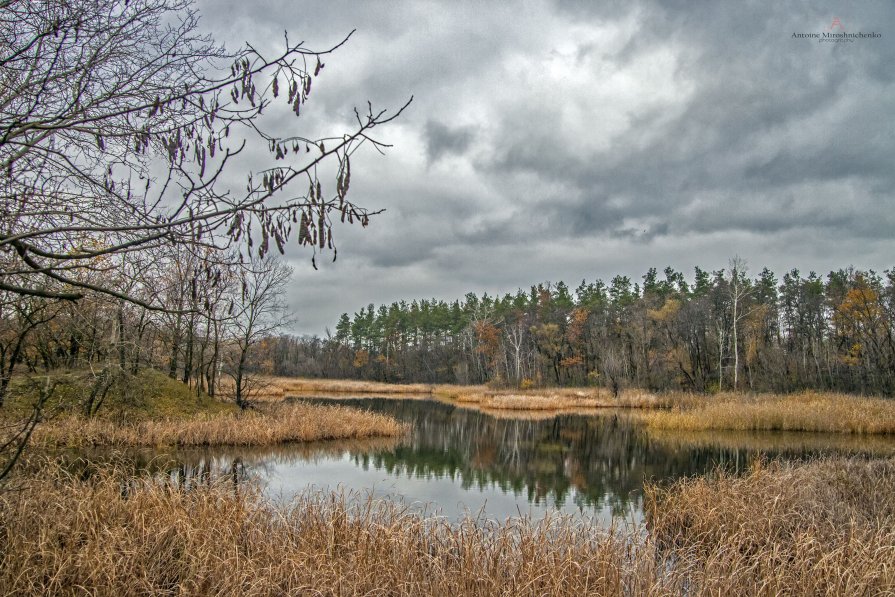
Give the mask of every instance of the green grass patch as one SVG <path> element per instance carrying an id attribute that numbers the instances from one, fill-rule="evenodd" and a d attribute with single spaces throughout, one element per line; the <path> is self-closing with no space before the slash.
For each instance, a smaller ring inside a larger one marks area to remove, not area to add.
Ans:
<path id="1" fill-rule="evenodd" d="M 233 403 L 222 401 L 155 370 L 144 369 L 136 374 L 122 373 L 112 381 L 95 416 L 99 418 L 120 420 L 171 419 L 189 418 L 199 414 L 210 414 L 235 412 L 239 409 Z M 48 416 L 63 415 L 82 415 L 96 385 L 96 378 L 89 370 L 56 371 L 43 375 L 20 376 L 13 380 L 4 406 L 0 412 L 0 416 L 15 418 L 28 416 L 47 382 L 56 386 L 44 409 Z"/>

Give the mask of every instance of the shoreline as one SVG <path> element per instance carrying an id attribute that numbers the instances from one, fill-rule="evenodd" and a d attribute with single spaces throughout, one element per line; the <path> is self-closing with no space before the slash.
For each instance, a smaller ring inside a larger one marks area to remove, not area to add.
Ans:
<path id="1" fill-rule="evenodd" d="M 256 410 L 233 413 L 218 413 L 171 419 L 157 418 L 123 422 L 99 418 L 88 419 L 71 415 L 43 422 L 35 428 L 31 441 L 32 446 L 42 448 L 103 447 L 186 447 L 213 446 L 273 446 L 282 444 L 392 437 L 397 437 L 407 432 L 406 426 L 387 416 L 337 405 L 325 405 L 296 404 L 266 405 Z"/>
<path id="2" fill-rule="evenodd" d="M 627 410 L 651 429 L 691 431 L 796 431 L 869 435 L 895 435 L 895 400 L 828 392 L 805 391 L 789 394 L 760 394 L 725 392 L 712 395 L 701 395 L 679 392 L 657 393 L 634 389 L 624 389 L 616 399 L 608 390 L 600 388 L 555 388 L 539 390 L 491 389 L 481 386 L 456 386 L 434 385 L 422 392 L 420 385 L 378 384 L 337 380 L 313 380 L 278 378 L 270 381 L 270 387 L 277 389 L 276 400 L 287 398 L 349 398 L 438 399 L 451 404 L 476 408 L 488 413 L 540 413 L 545 417 L 574 412 L 596 414 L 610 409 Z"/>

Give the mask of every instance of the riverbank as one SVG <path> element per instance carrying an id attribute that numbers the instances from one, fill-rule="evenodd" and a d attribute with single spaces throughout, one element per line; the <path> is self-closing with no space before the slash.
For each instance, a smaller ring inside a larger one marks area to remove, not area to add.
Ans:
<path id="1" fill-rule="evenodd" d="M 251 411 L 202 414 L 186 418 L 166 419 L 147 419 L 130 422 L 72 416 L 54 418 L 37 426 L 32 436 L 32 445 L 47 448 L 99 446 L 121 447 L 130 446 L 265 446 L 294 442 L 305 442 L 399 436 L 405 432 L 405 427 L 390 417 L 336 405 L 326 406 L 298 403 L 287 405 L 264 405 Z"/>
<path id="2" fill-rule="evenodd" d="M 436 386 L 433 392 L 436 396 L 442 397 L 464 404 L 470 404 L 492 410 L 558 410 L 625 408 L 645 409 L 660 408 L 667 408 L 682 400 L 682 396 L 674 397 L 669 394 L 658 394 L 646 391 L 631 389 L 622 390 L 616 397 L 610 391 L 602 388 L 555 388 L 534 390 L 492 389 L 476 386 Z"/>
<path id="3" fill-rule="evenodd" d="M 260 401 L 277 401 L 289 396 L 340 395 L 356 396 L 369 395 L 386 396 L 397 395 L 404 396 L 408 395 L 423 396 L 433 395 L 436 386 L 429 384 L 402 384 L 349 380 L 298 378 L 266 376 L 259 376 L 257 386 L 253 391 L 253 399 Z"/>
<path id="4" fill-rule="evenodd" d="M 364 396 L 435 397 L 492 410 L 559 410 L 591 408 L 666 408 L 681 401 L 680 395 L 673 400 L 666 395 L 634 389 L 624 389 L 615 397 L 609 389 L 599 388 L 495 389 L 482 385 L 414 384 L 399 384 L 363 381 L 273 377 L 261 377 L 256 392 L 258 399 L 264 401 L 276 401 L 286 397 L 319 396 Z"/>
<path id="5" fill-rule="evenodd" d="M 83 480 L 56 468 L 18 481 L 18 489 L 0 494 L 0 585 L 12 594 L 35 595 L 99 591 L 103 594 L 216 594 L 220 595 L 321 594 L 465 595 L 772 594 L 880 594 L 895 589 L 895 533 L 889 524 L 895 513 L 895 461 L 831 460 L 804 465 L 764 465 L 741 478 L 720 474 L 647 489 L 648 528 L 604 530 L 594 523 L 564 518 L 483 523 L 467 520 L 459 525 L 411 514 L 401 504 L 320 493 L 307 494 L 287 505 L 271 503 L 254 487 L 223 482 L 194 485 L 188 490 L 160 478 L 130 478 L 126 484 L 114 470 Z"/>
<path id="6" fill-rule="evenodd" d="M 406 428 L 391 417 L 337 405 L 286 404 L 262 402 L 247 410 L 241 410 L 231 401 L 217 399 L 158 372 L 147 369 L 136 375 L 128 375 L 112 383 L 101 393 L 93 391 L 97 383 L 85 372 L 72 371 L 56 373 L 54 377 L 55 389 L 43 409 L 40 422 L 31 434 L 30 445 L 45 448 L 61 448 L 99 446 L 123 447 L 200 446 L 228 445 L 241 446 L 267 446 L 286 443 L 401 436 Z M 30 416 L 38 386 L 31 379 L 18 379 L 8 402 L 0 412 L 0 428 L 14 431 L 20 428 L 20 421 Z M 87 400 L 93 400 L 95 410 L 88 415 Z"/>
<path id="7" fill-rule="evenodd" d="M 375 384 L 368 382 L 277 378 L 269 384 L 278 390 L 271 396 L 311 396 L 330 397 L 363 396 L 436 398 L 464 406 L 473 406 L 490 413 L 525 411 L 547 413 L 582 412 L 610 409 L 629 409 L 651 429 L 677 431 L 783 431 L 866 434 L 895 434 L 895 400 L 834 393 L 808 391 L 784 395 L 724 392 L 711 395 L 704 395 L 680 392 L 655 393 L 636 389 L 623 389 L 617 397 L 604 388 L 491 389 L 481 386 Z"/>

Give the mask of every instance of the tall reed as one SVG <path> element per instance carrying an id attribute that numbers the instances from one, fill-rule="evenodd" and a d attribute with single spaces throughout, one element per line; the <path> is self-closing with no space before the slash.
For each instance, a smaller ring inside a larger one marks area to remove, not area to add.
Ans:
<path id="1" fill-rule="evenodd" d="M 647 489 L 647 529 L 603 529 L 591 522 L 552 516 L 541 522 L 516 518 L 501 523 L 470 519 L 456 525 L 439 518 L 421 518 L 400 504 L 335 494 L 307 493 L 288 505 L 272 504 L 255 487 L 221 482 L 194 485 L 188 490 L 153 477 L 129 478 L 113 470 L 83 480 L 54 467 L 20 481 L 18 489 L 0 494 L 0 586 L 9 595 L 284 595 L 798 595 L 895 594 L 895 460 L 876 461 L 829 461 L 812 464 L 759 466 L 742 479 L 723 473 Z"/>
<path id="2" fill-rule="evenodd" d="M 713 429 L 751 431 L 799 431 L 880 434 L 895 434 L 895 400 L 830 393 L 804 392 L 790 395 L 750 395 L 729 393 L 703 399 L 676 410 L 644 414 L 644 420 L 652 428 L 690 431 Z"/>
<path id="3" fill-rule="evenodd" d="M 145 446 L 266 445 L 334 439 L 353 439 L 401 435 L 406 428 L 394 419 L 385 415 L 334 405 L 315 405 L 300 403 L 267 405 L 257 410 L 233 413 L 222 413 L 170 419 L 140 419 L 133 422 L 71 416 L 54 419 L 40 425 L 35 430 L 33 441 L 38 445 L 53 447 L 103 446 Z"/>

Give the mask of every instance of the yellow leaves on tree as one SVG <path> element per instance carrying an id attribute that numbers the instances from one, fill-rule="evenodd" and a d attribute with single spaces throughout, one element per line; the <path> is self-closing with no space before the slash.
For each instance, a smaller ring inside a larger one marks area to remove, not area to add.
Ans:
<path id="1" fill-rule="evenodd" d="M 648 310 L 647 314 L 650 319 L 658 323 L 666 323 L 671 321 L 681 308 L 681 302 L 676 299 L 668 299 L 658 310 Z"/>
<path id="2" fill-rule="evenodd" d="M 352 365 L 356 368 L 361 368 L 366 366 L 369 362 L 369 353 L 366 349 L 361 349 L 356 351 L 354 360 Z"/>
<path id="3" fill-rule="evenodd" d="M 859 365 L 868 348 L 879 349 L 880 339 L 886 331 L 886 324 L 884 312 L 879 302 L 879 296 L 877 292 L 860 279 L 855 288 L 849 290 L 842 302 L 837 308 L 834 314 L 834 320 L 839 336 L 850 343 L 847 353 L 840 358 L 843 362 L 850 365 Z"/>
<path id="4" fill-rule="evenodd" d="M 475 323 L 474 328 L 478 344 L 475 351 L 485 356 L 490 367 L 495 368 L 500 354 L 500 347 L 501 330 L 491 323 L 487 321 L 480 321 Z"/>

